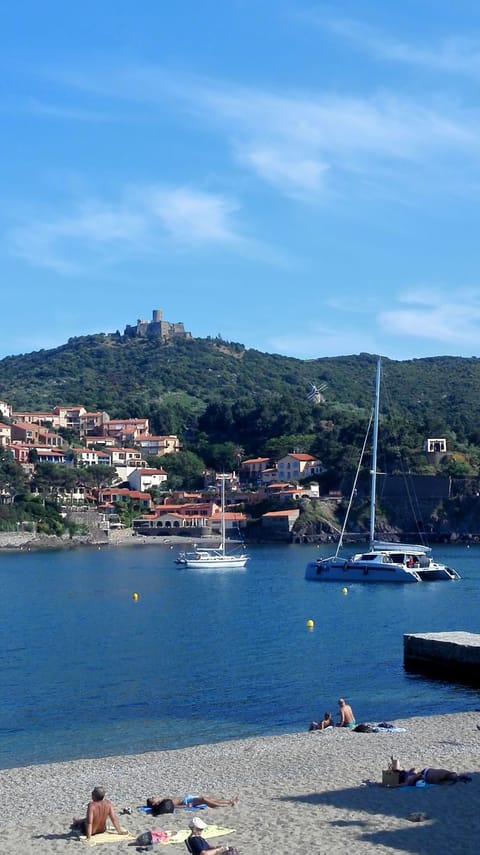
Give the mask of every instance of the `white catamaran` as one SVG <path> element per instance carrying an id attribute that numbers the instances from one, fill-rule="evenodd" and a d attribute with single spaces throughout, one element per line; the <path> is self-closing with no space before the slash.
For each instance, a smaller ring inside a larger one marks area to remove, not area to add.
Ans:
<path id="1" fill-rule="evenodd" d="M 377 362 L 375 401 L 373 416 L 373 433 L 370 506 L 370 541 L 368 550 L 345 558 L 339 554 L 343 544 L 343 539 L 358 475 L 358 470 L 347 512 L 335 555 L 330 557 L 309 562 L 306 567 L 305 578 L 309 580 L 321 581 L 362 582 L 379 582 L 410 583 L 427 581 L 454 580 L 461 578 L 457 571 L 433 560 L 430 556 L 431 548 L 421 545 L 381 542 L 375 540 L 375 521 L 378 431 L 379 415 L 381 363 L 380 357 Z"/>
<path id="2" fill-rule="evenodd" d="M 199 547 L 195 546 L 193 551 L 180 553 L 177 559 L 177 563 L 191 569 L 243 569 L 246 565 L 249 558 L 248 554 L 242 553 L 226 553 L 226 546 L 225 515 L 225 476 L 221 475 L 221 540 L 220 545 L 216 548 Z"/>

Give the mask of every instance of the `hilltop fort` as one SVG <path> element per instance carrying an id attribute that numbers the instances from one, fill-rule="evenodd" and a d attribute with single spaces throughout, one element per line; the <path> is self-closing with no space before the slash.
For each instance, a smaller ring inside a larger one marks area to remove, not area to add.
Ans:
<path id="1" fill-rule="evenodd" d="M 152 311 L 152 321 L 138 319 L 136 325 L 128 325 L 125 327 L 124 334 L 131 337 L 156 337 L 160 338 L 164 341 L 174 338 L 182 338 L 188 340 L 192 339 L 192 334 L 184 329 L 184 324 L 179 322 L 174 323 L 164 320 L 162 310 L 157 309 Z"/>

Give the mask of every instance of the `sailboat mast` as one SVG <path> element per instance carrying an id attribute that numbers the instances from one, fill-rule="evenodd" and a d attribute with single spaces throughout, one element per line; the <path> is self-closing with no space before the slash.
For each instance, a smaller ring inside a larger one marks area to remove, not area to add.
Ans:
<path id="1" fill-rule="evenodd" d="M 380 386 L 381 364 L 381 359 L 379 356 L 377 362 L 374 411 L 372 452 L 371 485 L 370 512 L 370 549 L 373 549 L 375 538 L 375 519 L 376 497 L 377 456 L 379 416 Z"/>
<path id="2" fill-rule="evenodd" d="M 221 547 L 220 547 L 223 554 L 225 554 L 225 475 L 222 474 L 221 479 Z"/>

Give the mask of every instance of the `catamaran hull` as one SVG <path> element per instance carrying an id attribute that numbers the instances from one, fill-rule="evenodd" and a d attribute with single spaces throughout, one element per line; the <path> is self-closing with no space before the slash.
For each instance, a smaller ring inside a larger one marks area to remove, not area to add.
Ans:
<path id="1" fill-rule="evenodd" d="M 418 583 L 428 581 L 451 581 L 459 578 L 458 573 L 443 565 L 434 565 L 426 569 L 411 569 L 402 565 L 384 565 L 367 562 L 331 558 L 309 562 L 306 568 L 305 579 L 325 582 L 362 583 L 398 583 L 403 584 Z"/>

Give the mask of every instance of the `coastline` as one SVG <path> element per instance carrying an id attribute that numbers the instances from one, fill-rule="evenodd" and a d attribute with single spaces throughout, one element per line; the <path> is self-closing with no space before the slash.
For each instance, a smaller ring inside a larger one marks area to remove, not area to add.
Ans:
<path id="1" fill-rule="evenodd" d="M 82 815 L 94 784 L 103 785 L 118 811 L 128 807 L 133 814 L 119 817 L 122 826 L 134 835 L 149 829 L 177 830 L 186 827 L 193 814 L 177 811 L 173 816 L 153 818 L 136 811 L 148 795 L 169 796 L 190 793 L 239 798 L 238 806 L 204 810 L 201 815 L 205 822 L 236 829 L 218 842 L 237 846 L 242 855 L 263 855 L 269 853 L 335 853 L 355 847 L 356 855 L 377 851 L 388 853 L 407 851 L 427 855 L 444 851 L 461 855 L 473 852 L 480 830 L 479 711 L 393 721 L 406 732 L 364 734 L 336 728 L 328 731 L 253 738 L 182 749 L 0 770 L 0 785 L 4 794 L 3 827 L 0 836 L 0 851 L 6 855 L 20 851 L 27 853 L 81 852 L 87 845 L 70 836 L 69 827 L 73 815 Z M 407 766 L 437 766 L 472 775 L 472 782 L 424 788 L 388 789 L 376 784 L 367 786 L 365 780 L 378 782 L 391 754 Z M 132 852 L 125 839 L 119 838 L 103 850 L 112 854 Z M 414 823 L 406 817 L 415 812 L 424 812 L 428 818 Z M 184 852 L 183 845 L 167 845 L 165 854 Z"/>
<path id="2" fill-rule="evenodd" d="M 166 536 L 151 537 L 134 534 L 132 529 L 118 529 L 107 532 L 100 529 L 94 529 L 89 534 L 69 536 L 40 535 L 24 532 L 0 532 L 0 551 L 21 551 L 25 552 L 37 550 L 60 549 L 72 549 L 80 547 L 93 547 L 138 546 L 142 545 L 163 546 L 170 544 L 177 546 L 183 544 L 187 546 L 198 542 L 199 538 L 170 535 Z M 207 545 L 218 544 L 219 539 L 218 535 L 201 537 L 201 542 Z"/>

